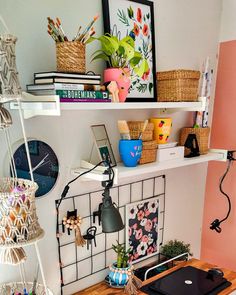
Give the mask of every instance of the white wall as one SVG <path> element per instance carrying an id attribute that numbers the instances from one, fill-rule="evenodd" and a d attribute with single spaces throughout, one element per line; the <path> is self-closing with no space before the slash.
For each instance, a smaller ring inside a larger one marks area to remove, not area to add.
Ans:
<path id="1" fill-rule="evenodd" d="M 63 111 L 61 118 L 41 117 L 31 119 L 26 122 L 28 136 L 41 139 L 50 144 L 57 154 L 60 162 L 60 175 L 57 185 L 49 195 L 37 202 L 38 213 L 41 225 L 46 230 L 46 237 L 40 244 L 41 251 L 48 284 L 55 294 L 59 294 L 59 275 L 55 234 L 55 213 L 54 200 L 58 198 L 66 182 L 71 179 L 70 168 L 78 166 L 81 158 L 88 158 L 89 149 L 92 143 L 92 138 L 89 126 L 93 124 L 105 123 L 117 157 L 117 141 L 119 137 L 116 125 L 117 119 L 142 119 L 157 115 L 156 111 L 87 111 L 75 112 Z M 221 0 L 177 0 L 160 0 L 155 2 L 155 9 L 157 64 L 159 70 L 179 68 L 188 68 L 199 69 L 202 62 L 206 56 L 210 56 L 215 67 L 218 44 L 218 35 L 220 23 Z M 17 51 L 17 60 L 22 86 L 32 82 L 33 72 L 55 69 L 55 54 L 54 45 L 46 32 L 46 16 L 54 17 L 60 16 L 66 30 L 72 37 L 80 23 L 85 24 L 92 16 L 101 11 L 101 5 L 100 0 L 87 0 L 85 6 L 85 1 L 79 0 L 53 0 L 49 1 L 15 0 L 0 0 L 0 12 L 4 17 L 12 32 L 18 36 Z M 199 257 L 200 249 L 201 226 L 206 170 L 206 164 L 167 171 L 167 187 L 165 239 L 178 238 L 190 243 L 195 256 Z M 177 131 L 183 126 L 191 124 L 192 118 L 192 113 L 177 113 L 172 115 L 174 124 L 172 139 L 177 138 Z M 78 182 L 71 187 L 70 193 L 80 193 L 98 188 L 99 184 Z M 10 267 L 0 265 L 0 282 L 17 279 L 16 272 Z M 74 287 L 74 292 L 102 279 L 104 275 L 99 274 Z M 17 113 L 12 134 L 13 142 L 22 138 Z M 95 49 L 95 44 L 88 49 L 87 68 L 99 72 L 102 68 L 102 64 L 89 64 L 90 52 Z M 2 169 L 5 156 L 5 144 L 1 136 L 1 165 Z M 35 259 L 30 250 L 31 262 L 28 262 L 28 271 L 32 271 Z M 102 32 L 102 19 L 100 19 L 96 26 L 98 34 Z M 150 175 L 140 175 L 140 178 L 145 178 Z M 68 294 L 73 292 L 69 289 Z"/>
<path id="2" fill-rule="evenodd" d="M 233 0 L 223 0 L 222 17 L 221 26 L 220 37 L 220 41 L 223 42 L 227 41 L 234 40 L 236 39 L 236 23 L 235 16 L 236 6 L 236 2 Z"/>

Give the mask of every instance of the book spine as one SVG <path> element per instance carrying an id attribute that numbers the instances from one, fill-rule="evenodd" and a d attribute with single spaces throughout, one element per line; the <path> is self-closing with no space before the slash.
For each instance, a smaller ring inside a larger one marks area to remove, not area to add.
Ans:
<path id="1" fill-rule="evenodd" d="M 40 73 L 34 73 L 34 79 L 49 78 L 55 77 L 66 78 L 71 78 L 94 79 L 101 79 L 101 75 L 97 75 L 79 74 L 68 73 L 60 72 L 44 72 Z"/>
<path id="2" fill-rule="evenodd" d="M 78 90 L 95 91 L 106 91 L 105 86 L 100 85 L 84 84 L 69 84 L 59 83 L 55 83 L 55 90 Z"/>
<path id="3" fill-rule="evenodd" d="M 38 79 L 36 77 L 34 80 L 34 84 L 39 85 L 39 84 L 43 84 L 52 83 L 50 84 L 56 83 L 73 84 L 75 85 L 78 84 L 100 85 L 101 83 L 101 79 L 83 79 L 63 78 L 53 78 L 49 77 L 51 78 L 42 78 Z"/>
<path id="4" fill-rule="evenodd" d="M 56 95 L 59 95 L 60 99 L 66 98 L 67 99 L 109 99 L 109 92 L 107 91 L 93 91 L 75 90 L 56 90 Z"/>
<path id="5" fill-rule="evenodd" d="M 78 99 L 74 98 L 76 99 L 66 98 L 60 98 L 60 102 L 63 103 L 70 103 L 85 102 L 83 103 L 87 102 L 96 103 L 96 102 L 107 103 L 111 103 L 111 99 Z"/>

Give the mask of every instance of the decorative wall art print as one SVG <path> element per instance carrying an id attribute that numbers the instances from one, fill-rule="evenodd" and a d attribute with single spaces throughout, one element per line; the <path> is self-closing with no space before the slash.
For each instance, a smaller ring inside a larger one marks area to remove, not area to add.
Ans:
<path id="1" fill-rule="evenodd" d="M 135 41 L 136 50 L 140 51 L 147 60 L 149 65 L 149 70 L 140 78 L 136 76 L 132 78 L 130 92 L 125 102 L 157 102 L 157 96 L 156 73 L 155 48 L 154 16 L 154 11 L 153 2 L 145 0 L 102 0 L 103 6 L 104 27 L 104 31 L 118 37 L 120 39 L 126 36 L 131 36 Z"/>
<path id="2" fill-rule="evenodd" d="M 159 229 L 159 221 L 158 223 L 159 215 L 159 197 L 148 199 L 140 201 L 126 205 L 126 249 L 131 248 L 130 262 L 135 263 L 155 255 L 159 252 L 159 237 L 158 233 Z"/>

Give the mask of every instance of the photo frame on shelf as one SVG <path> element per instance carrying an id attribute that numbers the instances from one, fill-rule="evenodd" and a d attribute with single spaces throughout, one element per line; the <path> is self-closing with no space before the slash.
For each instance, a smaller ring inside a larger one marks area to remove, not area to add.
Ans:
<path id="1" fill-rule="evenodd" d="M 155 47 L 155 38 L 154 15 L 154 6 L 153 2 L 146 0 L 102 0 L 104 24 L 104 31 L 116 36 L 120 39 L 127 36 L 131 36 L 135 40 L 136 50 L 140 51 L 147 60 L 149 65 L 149 69 L 141 78 L 137 77 L 132 79 L 130 92 L 125 102 L 156 102 L 157 100 L 156 66 Z"/>
<path id="2" fill-rule="evenodd" d="M 97 150 L 100 161 L 108 159 L 110 161 L 111 167 L 115 167 L 117 165 L 112 148 L 108 135 L 106 128 L 104 124 L 100 124 L 102 125 L 92 125 L 91 128 L 93 134 L 94 140 L 94 144 Z"/>
<path id="3" fill-rule="evenodd" d="M 151 257 L 159 252 L 159 222 L 160 210 L 159 197 L 155 197 L 153 198 L 147 199 L 126 205 L 126 249 L 131 248 L 132 252 L 131 253 L 130 260 L 133 264 L 143 260 Z"/>

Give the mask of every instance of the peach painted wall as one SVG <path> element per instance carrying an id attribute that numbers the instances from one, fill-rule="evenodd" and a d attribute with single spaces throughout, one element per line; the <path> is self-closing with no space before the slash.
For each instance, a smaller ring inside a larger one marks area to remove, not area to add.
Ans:
<path id="1" fill-rule="evenodd" d="M 223 174 L 226 168 L 227 164 L 223 162 L 213 162 L 209 164 L 208 171 L 206 190 L 203 225 L 201 259 L 232 269 L 236 271 L 236 167 L 234 163 L 232 168 L 226 179 L 224 187 L 226 192 L 231 196 L 232 206 L 232 211 L 230 217 L 226 222 L 222 224 L 222 233 L 219 234 L 209 229 L 210 223 L 216 218 L 222 219 L 228 211 L 226 198 L 221 195 L 218 187 L 219 179 Z M 229 41 L 220 43 L 219 60 L 213 118 L 212 124 L 211 145 L 212 148 L 221 148 L 229 150 L 236 150 L 236 41 Z"/>

